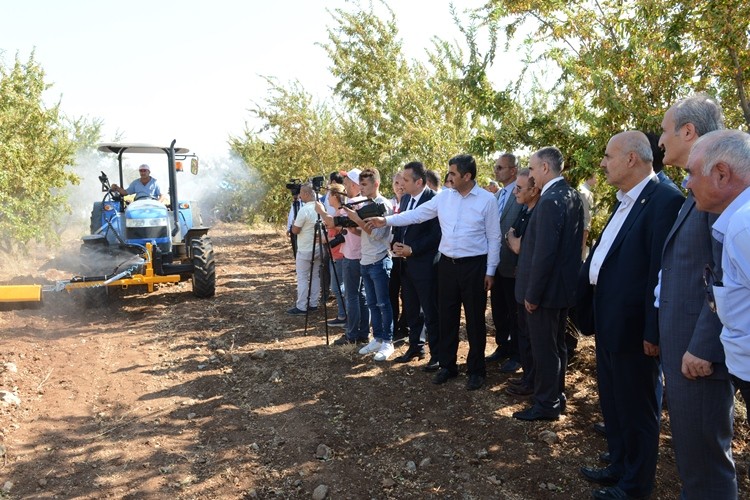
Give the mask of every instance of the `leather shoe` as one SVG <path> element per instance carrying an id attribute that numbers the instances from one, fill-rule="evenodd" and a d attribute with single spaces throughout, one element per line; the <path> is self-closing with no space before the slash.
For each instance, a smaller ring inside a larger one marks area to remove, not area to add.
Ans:
<path id="1" fill-rule="evenodd" d="M 536 421 L 541 420 L 554 421 L 559 419 L 559 415 L 546 413 L 536 406 L 533 406 L 521 411 L 514 412 L 512 416 L 517 419 L 527 421 Z"/>
<path id="2" fill-rule="evenodd" d="M 429 373 L 436 372 L 440 369 L 438 361 L 431 358 L 428 362 L 427 364 L 422 367 L 422 370 Z"/>
<path id="3" fill-rule="evenodd" d="M 604 452 L 599 455 L 599 460 L 602 462 L 606 463 L 610 463 L 612 462 L 610 453 L 608 452 Z"/>
<path id="4" fill-rule="evenodd" d="M 520 397 L 524 397 L 533 394 L 533 390 L 527 386 L 521 385 L 513 386 L 515 385 L 509 385 L 505 390 L 506 393 L 512 396 Z"/>
<path id="5" fill-rule="evenodd" d="M 502 373 L 516 373 L 521 367 L 521 363 L 513 359 L 509 359 L 500 367 L 499 371 Z"/>
<path id="6" fill-rule="evenodd" d="M 508 384 L 517 386 L 526 385 L 526 382 L 525 382 L 523 377 L 512 377 L 514 378 L 509 378 L 507 381 Z"/>
<path id="7" fill-rule="evenodd" d="M 446 368 L 440 368 L 439 370 L 432 380 L 434 384 L 438 385 L 443 384 L 452 378 L 456 378 L 458 373 L 452 372 Z"/>
<path id="8" fill-rule="evenodd" d="M 592 424 L 592 427 L 595 432 L 605 437 L 606 437 L 606 427 L 604 422 L 599 422 Z"/>
<path id="9" fill-rule="evenodd" d="M 416 350 L 409 349 L 403 354 L 395 358 L 394 357 L 394 362 L 399 363 L 407 363 L 412 359 L 416 358 L 420 360 L 425 357 L 425 352 L 422 350 Z"/>
<path id="10" fill-rule="evenodd" d="M 504 353 L 502 349 L 499 346 L 493 353 L 488 356 L 485 357 L 485 362 L 499 362 L 507 358 L 509 356 L 508 355 Z"/>
<path id="11" fill-rule="evenodd" d="M 646 497 L 633 497 L 629 495 L 623 490 L 616 486 L 612 487 L 608 487 L 592 491 L 592 499 L 599 500 L 641 500 Z"/>
<path id="12" fill-rule="evenodd" d="M 605 486 L 612 486 L 616 485 L 621 476 L 615 475 L 609 467 L 602 468 L 586 467 L 581 467 L 580 471 L 586 480 Z"/>
<path id="13" fill-rule="evenodd" d="M 481 375 L 477 374 L 471 374 L 468 379 L 466 387 L 468 391 L 477 390 L 485 385 L 485 377 Z"/>

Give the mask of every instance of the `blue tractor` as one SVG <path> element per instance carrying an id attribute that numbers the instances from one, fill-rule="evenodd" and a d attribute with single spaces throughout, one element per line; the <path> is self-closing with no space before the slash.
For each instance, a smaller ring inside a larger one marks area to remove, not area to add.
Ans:
<path id="1" fill-rule="evenodd" d="M 101 286 L 126 288 L 137 285 L 146 285 L 151 292 L 156 284 L 191 280 L 194 295 L 201 298 L 215 296 L 215 266 L 214 253 L 207 227 L 203 227 L 199 209 L 195 201 L 183 200 L 178 197 L 177 178 L 182 172 L 183 162 L 190 157 L 190 172 L 196 176 L 198 172 L 198 158 L 186 148 L 177 148 L 173 142 L 167 147 L 142 144 L 108 143 L 99 145 L 97 150 L 117 155 L 120 187 L 123 185 L 123 157 L 127 154 L 165 154 L 168 168 L 168 200 L 158 200 L 140 195 L 131 201 L 112 189 L 107 175 L 103 172 L 99 178 L 104 194 L 102 201 L 94 203 L 91 215 L 91 234 L 83 238 L 82 252 L 84 263 L 102 274 L 79 277 L 68 284 L 67 288 L 88 288 L 89 295 L 102 293 Z"/>

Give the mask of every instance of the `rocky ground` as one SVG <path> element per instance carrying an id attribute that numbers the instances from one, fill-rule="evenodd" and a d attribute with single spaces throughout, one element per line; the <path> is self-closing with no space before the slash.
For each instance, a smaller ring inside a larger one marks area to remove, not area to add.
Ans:
<path id="1" fill-rule="evenodd" d="M 487 388 L 469 393 L 464 388 L 465 376 L 436 387 L 417 364 L 378 363 L 358 355 L 354 347 L 327 346 L 322 311 L 314 314 L 306 332 L 303 318 L 286 316 L 283 311 L 292 306 L 295 286 L 291 253 L 282 232 L 227 223 L 211 230 L 217 256 L 218 282 L 216 298 L 205 300 L 193 298 L 189 283 L 163 287 L 152 294 L 129 292 L 103 308 L 87 310 L 79 292 L 46 294 L 40 308 L 0 311 L 0 387 L 8 400 L 0 405 L 0 498 L 447 498 L 556 499 L 587 498 L 592 487 L 577 472 L 581 465 L 596 465 L 598 454 L 606 449 L 604 440 L 592 432 L 591 425 L 600 419 L 593 375 L 593 342 L 586 338 L 568 377 L 568 414 L 557 422 L 523 423 L 509 416 L 526 403 L 503 393 L 506 377 L 491 366 Z M 9 261 L 2 271 L 2 283 L 47 282 L 69 276 L 71 262 L 65 249 L 42 259 Z M 679 488 L 665 413 L 655 498 L 676 499 Z M 741 470 L 747 470 L 748 425 L 744 415 L 738 417 L 735 450 Z M 750 482 L 743 475 L 740 494 L 748 497 Z M 462 344 L 459 360 L 465 360 L 466 346 Z M 77 244 L 69 244 L 69 254 L 76 254 Z M 342 331 L 330 330 L 331 342 Z"/>

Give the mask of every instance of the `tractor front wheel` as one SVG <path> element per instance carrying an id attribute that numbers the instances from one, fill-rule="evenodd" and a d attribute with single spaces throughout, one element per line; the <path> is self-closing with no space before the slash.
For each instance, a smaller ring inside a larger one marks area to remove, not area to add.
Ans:
<path id="1" fill-rule="evenodd" d="M 194 267 L 192 278 L 192 282 L 193 292 L 196 297 L 203 298 L 211 297 L 215 295 L 215 283 L 216 279 L 214 253 L 211 241 L 209 237 L 205 235 L 199 238 L 195 238 L 190 241 L 190 252 L 192 263 Z"/>

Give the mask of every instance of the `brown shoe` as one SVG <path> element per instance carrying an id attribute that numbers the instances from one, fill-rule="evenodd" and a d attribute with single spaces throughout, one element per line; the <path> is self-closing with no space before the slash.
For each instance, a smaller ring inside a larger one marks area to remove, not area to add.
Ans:
<path id="1" fill-rule="evenodd" d="M 511 385 L 505 388 L 506 394 L 517 397 L 525 397 L 533 394 L 533 389 L 526 386 L 521 385 L 517 386 Z"/>

